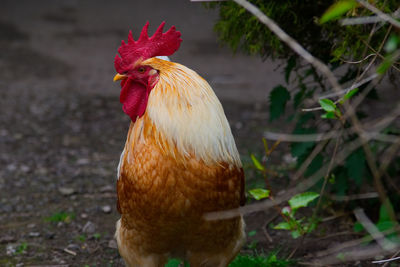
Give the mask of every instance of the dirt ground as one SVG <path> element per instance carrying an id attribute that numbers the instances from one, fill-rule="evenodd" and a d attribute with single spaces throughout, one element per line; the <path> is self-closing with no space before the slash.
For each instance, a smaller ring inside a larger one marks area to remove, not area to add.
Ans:
<path id="1" fill-rule="evenodd" d="M 119 216 L 115 206 L 115 191 L 116 169 L 129 125 L 129 118 L 122 112 L 119 100 L 119 85 L 111 82 L 114 75 L 113 59 L 121 39 L 126 39 L 130 28 L 136 37 L 146 21 L 150 22 L 151 32 L 165 19 L 168 27 L 174 24 L 182 33 L 183 44 L 172 60 L 194 69 L 210 82 L 222 102 L 229 120 L 241 154 L 246 158 L 250 152 L 260 149 L 260 142 L 268 117 L 267 95 L 270 89 L 282 80 L 277 63 L 266 62 L 240 54 L 232 55 L 231 51 L 218 45 L 216 35 L 211 28 L 218 14 L 213 10 L 207 10 L 197 3 L 191 3 L 187 0 L 151 1 L 62 0 L 32 1 L 11 1 L 3 0 L 0 9 L 0 266 L 22 266 L 45 265 L 70 266 L 122 266 L 113 237 L 115 223 Z M 249 242 L 257 241 L 258 246 L 266 251 L 279 248 L 290 251 L 296 245 L 286 233 L 275 232 L 271 234 L 275 243 L 268 242 L 260 229 L 266 219 L 272 216 L 272 210 L 270 214 L 258 213 L 247 217 L 247 231 L 258 230 L 257 235 L 251 238 Z M 335 244 L 341 240 L 329 239 L 329 244 L 323 240 L 308 243 L 298 251 L 298 255 L 303 256 L 313 249 Z"/>

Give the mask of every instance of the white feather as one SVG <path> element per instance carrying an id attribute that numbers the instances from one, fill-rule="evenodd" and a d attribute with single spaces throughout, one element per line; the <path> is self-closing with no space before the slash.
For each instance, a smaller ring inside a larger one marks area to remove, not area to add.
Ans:
<path id="1" fill-rule="evenodd" d="M 171 145 L 176 145 L 179 152 L 183 155 L 194 154 L 197 158 L 201 159 L 208 164 L 222 162 L 226 162 L 237 166 L 241 166 L 240 158 L 231 131 L 230 127 L 225 115 L 221 104 L 209 84 L 194 71 L 182 65 L 175 63 L 171 63 L 172 69 L 167 72 L 160 71 L 159 81 L 150 93 L 146 112 L 156 127 L 163 135 Z"/>

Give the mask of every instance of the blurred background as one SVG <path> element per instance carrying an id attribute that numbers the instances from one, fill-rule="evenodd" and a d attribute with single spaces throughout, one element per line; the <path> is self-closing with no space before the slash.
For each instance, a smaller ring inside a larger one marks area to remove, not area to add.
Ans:
<path id="1" fill-rule="evenodd" d="M 119 263 L 119 257 L 112 239 L 117 218 L 115 191 L 116 169 L 129 125 L 129 118 L 122 111 L 119 101 L 120 84 L 111 82 L 115 74 L 113 60 L 122 39 L 126 39 L 131 29 L 136 39 L 146 21 L 150 22 L 150 35 L 162 21 L 166 21 L 166 29 L 174 24 L 182 34 L 182 46 L 170 59 L 195 70 L 211 84 L 224 106 L 242 154 L 248 154 L 249 145 L 260 139 L 259 122 L 266 118 L 267 91 L 281 79 L 274 72 L 277 64 L 240 54 L 233 55 L 230 50 L 219 45 L 213 27 L 217 17 L 217 11 L 205 9 L 201 4 L 183 0 L 163 1 L 106 1 L 90 0 L 8 1 L 1 1 L 0 21 L 0 266 L 19 264 L 70 264 L 76 266 L 114 262 Z"/>

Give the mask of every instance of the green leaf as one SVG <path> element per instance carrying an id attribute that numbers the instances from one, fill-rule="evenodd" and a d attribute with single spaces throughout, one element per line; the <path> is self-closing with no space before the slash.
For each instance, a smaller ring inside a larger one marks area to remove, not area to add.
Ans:
<path id="1" fill-rule="evenodd" d="M 354 152 L 346 159 L 345 166 L 347 170 L 348 177 L 353 180 L 357 184 L 355 185 L 361 186 L 363 179 L 365 171 L 365 155 L 362 149 L 358 149 Z"/>
<path id="2" fill-rule="evenodd" d="M 258 231 L 254 230 L 249 232 L 248 232 L 247 236 L 250 237 L 255 236 L 257 232 Z"/>
<path id="3" fill-rule="evenodd" d="M 252 154 L 250 155 L 254 165 L 258 170 L 263 171 L 265 170 L 264 166 L 262 165 L 254 155 L 255 154 Z"/>
<path id="4" fill-rule="evenodd" d="M 289 223 L 285 221 L 286 222 L 282 222 L 274 226 L 273 229 L 284 230 L 291 230 L 291 227 Z"/>
<path id="5" fill-rule="evenodd" d="M 260 199 L 268 198 L 269 196 L 270 191 L 265 189 L 259 188 L 255 188 L 257 189 L 253 189 L 249 190 L 250 195 L 257 200 L 262 200 Z"/>
<path id="6" fill-rule="evenodd" d="M 301 207 L 307 207 L 308 204 L 319 196 L 319 194 L 314 192 L 303 192 L 305 193 L 301 193 L 294 196 L 288 201 L 292 209 L 295 210 Z"/>
<path id="7" fill-rule="evenodd" d="M 398 35 L 392 34 L 389 38 L 387 42 L 386 43 L 384 48 L 387 53 L 391 53 L 395 51 L 400 43 L 400 37 Z"/>
<path id="8" fill-rule="evenodd" d="M 319 102 L 322 108 L 327 112 L 334 112 L 336 108 L 336 106 L 334 102 L 332 100 L 328 99 L 322 99 L 320 100 L 319 101 Z"/>
<path id="9" fill-rule="evenodd" d="M 314 142 L 297 142 L 291 144 L 291 153 L 293 157 L 300 157 L 304 155 L 304 154 L 308 152 L 308 150 L 314 146 Z"/>
<path id="10" fill-rule="evenodd" d="M 312 175 L 322 167 L 324 158 L 323 157 L 321 154 L 317 154 L 319 155 L 316 155 L 307 168 L 304 174 L 305 177 L 308 177 Z"/>
<path id="11" fill-rule="evenodd" d="M 360 232 L 364 230 L 364 229 L 363 225 L 359 222 L 356 222 L 353 227 L 354 232 Z"/>
<path id="12" fill-rule="evenodd" d="M 358 92 L 359 89 L 357 88 L 355 88 L 349 91 L 344 95 L 342 100 L 340 102 L 341 104 L 345 103 L 343 102 L 349 99 Z"/>
<path id="13" fill-rule="evenodd" d="M 297 230 L 293 230 L 295 231 L 291 231 L 292 238 L 296 239 L 301 236 L 301 233 Z"/>
<path id="14" fill-rule="evenodd" d="M 321 115 L 321 118 L 328 119 L 337 119 L 336 113 L 332 111 L 326 113 Z"/>
<path id="15" fill-rule="evenodd" d="M 321 24 L 338 18 L 352 9 L 357 5 L 357 2 L 353 0 L 344 0 L 336 3 L 329 7 L 327 11 L 323 14 L 320 20 Z"/>
<path id="16" fill-rule="evenodd" d="M 277 85 L 271 92 L 269 97 L 270 101 L 270 121 L 272 121 L 278 118 L 284 113 L 286 104 L 289 99 L 290 101 L 290 94 L 288 90 L 284 87 L 281 85 Z"/>
<path id="17" fill-rule="evenodd" d="M 390 215 L 391 212 L 394 212 L 394 209 L 392 204 L 389 199 L 388 197 L 385 202 L 381 205 L 379 213 L 379 222 L 388 221 L 392 221 L 392 219 Z"/>
<path id="18" fill-rule="evenodd" d="M 288 59 L 287 64 L 284 70 L 285 72 L 285 80 L 288 85 L 289 81 L 290 75 L 293 69 L 296 65 L 296 57 L 294 56 L 292 56 Z"/>
<path id="19" fill-rule="evenodd" d="M 393 54 L 388 54 L 390 55 L 385 56 L 385 58 L 383 62 L 378 66 L 376 71 L 377 73 L 382 75 L 383 74 L 392 66 L 396 59 Z"/>
<path id="20" fill-rule="evenodd" d="M 177 259 L 170 259 L 165 266 L 166 267 L 179 267 L 181 263 L 181 260 Z"/>

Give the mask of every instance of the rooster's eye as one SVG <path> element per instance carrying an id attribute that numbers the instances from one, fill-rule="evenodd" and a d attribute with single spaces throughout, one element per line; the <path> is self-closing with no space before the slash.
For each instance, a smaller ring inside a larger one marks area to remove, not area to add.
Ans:
<path id="1" fill-rule="evenodd" d="M 141 67 L 138 69 L 139 73 L 144 73 L 145 72 L 145 68 L 143 67 Z"/>

